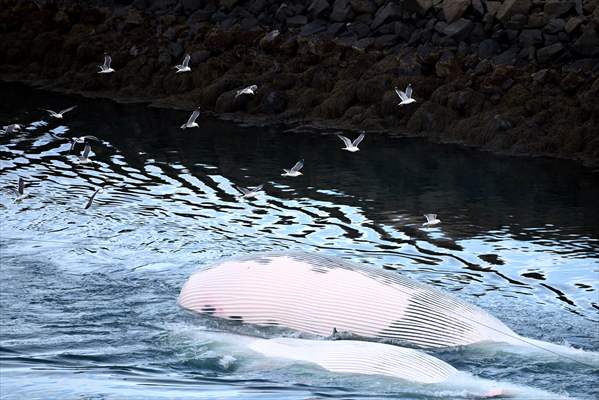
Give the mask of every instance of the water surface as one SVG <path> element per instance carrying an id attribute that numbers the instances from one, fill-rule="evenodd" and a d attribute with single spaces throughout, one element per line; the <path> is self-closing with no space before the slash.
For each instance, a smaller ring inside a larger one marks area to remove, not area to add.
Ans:
<path id="1" fill-rule="evenodd" d="M 19 175 L 27 181 L 29 196 L 17 203 L 9 190 L 0 191 L 1 226 L 0 245 L 0 351 L 2 398 L 208 398 L 231 399 L 392 398 L 469 397 L 467 390 L 417 386 L 391 379 L 326 373 L 308 365 L 279 365 L 274 361 L 253 359 L 202 334 L 202 322 L 176 307 L 176 297 L 184 281 L 195 270 L 222 257 L 269 250 L 305 250 L 384 267 L 452 293 L 491 312 L 521 335 L 599 352 L 599 176 L 568 161 L 505 157 L 447 145 L 436 145 L 415 139 L 368 135 L 355 155 L 340 150 L 343 143 L 330 132 L 301 129 L 242 127 L 200 116 L 200 130 L 178 130 L 190 113 L 50 93 L 8 83 L 1 86 L 0 124 L 25 123 L 25 132 L 0 136 L 0 186 L 15 186 Z M 598 369 L 560 358 L 503 351 L 499 348 L 438 351 L 434 354 L 462 370 L 487 379 L 544 389 L 553 393 L 589 399 L 598 396 Z M 55 137 L 94 135 L 103 141 L 93 145 L 93 165 L 78 164 L 76 155 L 82 151 L 81 144 L 69 155 L 69 142 Z M 255 200 L 237 201 L 234 185 L 252 186 L 264 183 L 266 191 Z M 303 177 L 281 178 L 282 168 L 290 168 L 300 158 L 306 159 Z M 75 104 L 80 106 L 59 122 L 38 108 L 62 109 Z M 109 185 L 89 210 L 82 209 L 90 194 L 101 185 Z M 443 224 L 432 228 L 422 228 L 425 213 L 437 213 Z"/>

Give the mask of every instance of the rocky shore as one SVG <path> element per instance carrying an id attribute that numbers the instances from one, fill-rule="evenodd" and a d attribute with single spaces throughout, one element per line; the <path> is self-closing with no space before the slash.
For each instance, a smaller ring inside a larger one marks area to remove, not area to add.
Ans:
<path id="1" fill-rule="evenodd" d="M 424 136 L 436 141 L 460 143 L 502 153 L 552 156 L 578 160 L 588 165 L 599 165 L 599 0 L 333 0 L 283 1 L 261 0 L 52 1 L 0 0 L 0 79 L 36 83 L 48 88 L 191 109 L 200 106 L 221 116 L 270 123 L 303 124 Z M 411 82 L 417 103 L 399 107 L 394 87 L 404 88 Z M 96 73 L 105 52 L 112 56 L 115 74 L 101 75 Z M 175 74 L 173 68 L 189 52 L 191 73 Z M 257 95 L 235 97 L 236 90 L 253 83 L 259 86 Z"/>

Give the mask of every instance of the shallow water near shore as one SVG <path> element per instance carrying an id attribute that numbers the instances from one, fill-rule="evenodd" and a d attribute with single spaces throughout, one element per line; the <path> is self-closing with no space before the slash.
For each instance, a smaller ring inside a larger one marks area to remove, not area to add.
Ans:
<path id="1" fill-rule="evenodd" d="M 390 269 L 453 294 L 490 312 L 523 336 L 599 353 L 599 175 L 573 163 L 556 160 L 504 157 L 454 146 L 437 145 L 416 139 L 368 135 L 357 153 L 342 152 L 342 142 L 330 132 L 288 132 L 279 128 L 252 128 L 200 117 L 200 129 L 179 130 L 190 113 L 51 93 L 13 84 L 0 84 L 0 113 L 0 124 L 23 123 L 24 132 L 0 136 L 0 187 L 15 186 L 19 175 L 26 180 L 28 196 L 17 203 L 9 190 L 0 191 L 1 226 L 0 243 L 0 362 L 3 399 L 66 398 L 106 399 L 133 398 L 305 399 L 310 398 L 471 398 L 472 385 L 417 385 L 381 377 L 333 374 L 305 364 L 289 364 L 249 355 L 235 347 L 222 346 L 213 335 L 204 335 L 204 322 L 176 307 L 180 287 L 192 272 L 223 257 L 263 251 L 301 250 L 331 255 Z M 597 363 L 586 366 L 567 358 L 491 345 L 431 352 L 460 370 L 484 379 L 532 388 L 520 398 L 537 398 L 533 388 L 563 396 L 592 399 L 599 396 Z M 49 134 L 68 137 L 94 134 L 103 143 L 92 143 L 92 164 L 79 164 L 68 143 Z M 264 183 L 265 191 L 255 199 L 239 201 L 233 185 L 252 186 Z M 301 158 L 305 158 L 304 176 L 288 179 L 279 175 Z M 61 121 L 49 118 L 40 108 L 63 109 L 75 104 L 79 106 Z M 424 213 L 438 213 L 441 225 L 423 228 Z M 93 191 L 100 185 L 108 185 L 87 211 L 83 207 Z"/>

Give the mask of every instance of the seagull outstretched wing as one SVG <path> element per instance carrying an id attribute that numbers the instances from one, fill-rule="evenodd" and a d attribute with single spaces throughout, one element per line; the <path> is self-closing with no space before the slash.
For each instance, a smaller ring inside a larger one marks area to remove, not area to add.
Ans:
<path id="1" fill-rule="evenodd" d="M 66 109 L 60 111 L 59 114 L 64 114 L 70 111 L 71 111 L 77 107 L 76 105 L 71 107 L 70 107 Z"/>
<path id="2" fill-rule="evenodd" d="M 351 140 L 346 137 L 342 135 L 337 135 L 343 142 L 345 144 L 346 148 L 348 148 L 352 146 L 352 144 Z"/>
<path id="3" fill-rule="evenodd" d="M 291 168 L 290 172 L 298 172 L 304 165 L 304 161 L 303 159 L 299 161 Z"/>
<path id="4" fill-rule="evenodd" d="M 355 139 L 353 143 L 353 146 L 357 147 L 361 142 L 364 138 L 365 137 L 365 133 L 362 132 L 358 137 L 358 138 Z"/>
<path id="5" fill-rule="evenodd" d="M 199 109 L 197 109 L 193 111 L 187 123 L 188 124 L 190 124 L 196 121 L 196 120 L 200 114 L 200 113 Z"/>
<path id="6" fill-rule="evenodd" d="M 88 158 L 89 154 L 91 150 L 91 145 L 88 144 L 90 143 L 86 143 L 84 149 L 82 157 L 84 158 Z"/>
<path id="7" fill-rule="evenodd" d="M 109 69 L 111 66 L 111 62 L 112 60 L 110 56 L 109 55 L 105 55 L 103 67 L 103 69 Z"/>
<path id="8" fill-rule="evenodd" d="M 405 94 L 406 94 L 407 98 L 411 98 L 412 96 L 412 89 L 411 84 L 407 84 L 409 85 L 407 86 Z"/>
<path id="9" fill-rule="evenodd" d="M 402 101 L 408 100 L 406 94 L 402 91 L 400 90 L 396 87 L 394 89 L 396 93 Z"/>
<path id="10" fill-rule="evenodd" d="M 183 61 L 181 65 L 183 68 L 187 68 L 190 61 L 190 56 L 189 54 L 185 54 L 187 55 L 185 56 Z"/>

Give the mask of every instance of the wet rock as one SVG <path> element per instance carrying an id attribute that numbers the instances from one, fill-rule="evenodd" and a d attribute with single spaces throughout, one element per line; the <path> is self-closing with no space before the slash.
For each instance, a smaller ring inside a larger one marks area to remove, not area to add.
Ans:
<path id="1" fill-rule="evenodd" d="M 309 5 L 308 9 L 308 12 L 314 17 L 321 17 L 323 16 L 330 10 L 330 6 L 328 1 L 324 0 L 315 0 Z"/>
<path id="2" fill-rule="evenodd" d="M 574 6 L 574 1 L 568 0 L 546 0 L 544 6 L 544 13 L 548 22 L 551 18 L 555 18 L 565 14 Z"/>
<path id="3" fill-rule="evenodd" d="M 281 91 L 275 90 L 269 92 L 262 100 L 261 106 L 263 111 L 270 114 L 278 114 L 286 110 L 288 103 L 288 98 L 286 94 Z"/>
<path id="4" fill-rule="evenodd" d="M 371 28 L 375 29 L 384 23 L 389 21 L 394 20 L 400 19 L 402 15 L 401 8 L 394 3 L 390 2 L 385 5 L 385 6 L 380 8 L 375 15 Z"/>
<path id="5" fill-rule="evenodd" d="M 493 39 L 487 39 L 480 42 L 478 51 L 478 55 L 480 59 L 490 58 L 494 56 L 500 49 L 499 43 Z"/>
<path id="6" fill-rule="evenodd" d="M 547 63 L 552 61 L 556 61 L 556 59 L 559 55 L 564 49 L 564 46 L 558 42 L 551 45 L 541 48 L 536 52 L 537 60 L 541 63 Z"/>
<path id="7" fill-rule="evenodd" d="M 438 132 L 446 130 L 456 118 L 455 113 L 448 108 L 427 100 L 419 107 L 410 118 L 407 124 L 408 129 L 412 132 L 418 133 L 421 132 L 429 132 L 434 131 Z"/>
<path id="8" fill-rule="evenodd" d="M 547 33 L 554 34 L 555 34 L 565 29 L 565 22 L 563 19 L 559 18 L 555 18 L 555 19 L 550 20 L 545 27 L 543 31 Z"/>
<path id="9" fill-rule="evenodd" d="M 582 55 L 587 56 L 594 56 L 599 54 L 599 39 L 596 32 L 592 27 L 588 27 L 583 33 L 575 42 L 572 47 L 576 52 Z"/>
<path id="10" fill-rule="evenodd" d="M 498 9 L 496 15 L 497 19 L 502 21 L 506 21 L 512 16 L 516 14 L 520 14 L 527 15 L 532 5 L 531 0 L 505 0 Z"/>
<path id="11" fill-rule="evenodd" d="M 420 15 L 424 15 L 433 5 L 433 0 L 404 0 L 403 5 L 405 9 L 410 11 L 419 13 Z"/>
<path id="12" fill-rule="evenodd" d="M 350 1 L 352 9 L 356 14 L 370 14 L 375 12 L 376 10 L 376 4 L 371 0 L 352 0 Z"/>
<path id="13" fill-rule="evenodd" d="M 444 34 L 457 40 L 462 40 L 466 38 L 470 33 L 473 27 L 473 23 L 469 19 L 461 18 L 456 21 L 448 25 L 444 30 Z"/>
<path id="14" fill-rule="evenodd" d="M 521 32 L 518 38 L 519 44 L 523 47 L 534 46 L 543 43 L 543 38 L 541 30 L 537 29 L 528 29 Z"/>
<path id="15" fill-rule="evenodd" d="M 354 16 L 349 0 L 335 0 L 332 11 L 329 18 L 333 21 L 338 22 L 345 22 L 351 20 Z"/>
<path id="16" fill-rule="evenodd" d="M 447 0 L 443 2 L 443 12 L 446 22 L 450 23 L 462 17 L 465 12 L 471 4 L 471 0 Z"/>

